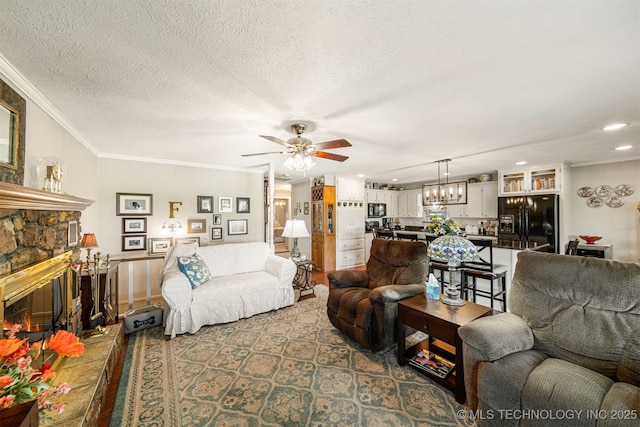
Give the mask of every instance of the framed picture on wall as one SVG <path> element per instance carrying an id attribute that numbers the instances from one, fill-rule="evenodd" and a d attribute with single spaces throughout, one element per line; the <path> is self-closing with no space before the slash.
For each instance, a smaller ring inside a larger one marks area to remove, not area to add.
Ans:
<path id="1" fill-rule="evenodd" d="M 222 225 L 222 215 L 220 214 L 213 214 L 213 225 Z"/>
<path id="2" fill-rule="evenodd" d="M 77 245 L 78 243 L 78 221 L 76 220 L 72 220 L 68 222 L 68 245 L 69 247 L 73 247 Z"/>
<path id="3" fill-rule="evenodd" d="M 122 236 L 122 251 L 127 251 L 146 250 L 146 235 L 141 234 L 141 235 Z"/>
<path id="4" fill-rule="evenodd" d="M 223 234 L 222 227 L 212 227 L 211 230 L 211 240 L 222 240 L 223 238 Z"/>
<path id="5" fill-rule="evenodd" d="M 197 196 L 197 212 L 200 213 L 213 213 L 213 196 Z"/>
<path id="6" fill-rule="evenodd" d="M 245 219 L 241 220 L 228 220 L 228 232 L 227 230 L 228 235 L 239 235 L 248 234 L 248 220 Z"/>
<path id="7" fill-rule="evenodd" d="M 232 197 L 219 197 L 219 212 L 223 213 L 226 212 L 232 212 Z"/>
<path id="8" fill-rule="evenodd" d="M 205 233 L 206 231 L 206 219 L 188 219 L 187 222 L 187 232 L 188 234 L 199 233 Z"/>
<path id="9" fill-rule="evenodd" d="M 132 216 L 148 216 L 152 215 L 152 194 L 126 193 L 116 193 L 116 215 L 121 216 L 129 215 Z"/>
<path id="10" fill-rule="evenodd" d="M 198 244 L 199 247 L 200 243 L 200 237 L 179 237 L 181 238 L 175 237 L 174 241 L 176 245 L 181 244 L 185 244 L 192 243 L 194 242 Z"/>
<path id="11" fill-rule="evenodd" d="M 250 198 L 242 197 L 237 197 L 236 200 L 236 213 L 250 213 Z"/>
<path id="12" fill-rule="evenodd" d="M 123 234 L 138 234 L 147 232 L 147 218 L 122 218 L 122 224 Z"/>
<path id="13" fill-rule="evenodd" d="M 163 254 L 167 253 L 169 249 L 173 244 L 173 238 L 149 238 L 149 250 L 150 254 Z"/>

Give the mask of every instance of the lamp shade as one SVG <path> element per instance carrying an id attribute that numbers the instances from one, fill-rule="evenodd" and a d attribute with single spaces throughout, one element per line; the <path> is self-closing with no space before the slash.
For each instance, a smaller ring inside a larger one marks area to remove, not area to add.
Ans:
<path id="1" fill-rule="evenodd" d="M 304 221 L 300 220 L 292 219 L 294 220 L 287 220 L 282 235 L 284 237 L 294 238 L 303 237 L 308 237 L 310 236 L 306 227 Z"/>
<path id="2" fill-rule="evenodd" d="M 478 260 L 478 254 L 475 245 L 462 236 L 453 234 L 446 234 L 437 238 L 430 243 L 428 249 L 428 253 L 429 257 L 436 260 L 450 262 L 450 261 L 462 263 L 465 262 L 472 262 Z"/>
<path id="3" fill-rule="evenodd" d="M 98 243 L 96 237 L 94 233 L 85 233 L 82 238 L 81 245 L 82 248 L 93 248 L 98 247 Z"/>

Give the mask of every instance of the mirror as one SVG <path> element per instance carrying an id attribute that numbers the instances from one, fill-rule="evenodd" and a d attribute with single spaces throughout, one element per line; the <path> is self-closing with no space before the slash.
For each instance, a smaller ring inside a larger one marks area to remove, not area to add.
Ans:
<path id="1" fill-rule="evenodd" d="M 26 102 L 22 97 L 2 80 L 0 80 L 0 181 L 22 185 L 24 178 L 24 163 L 25 147 L 24 134 L 25 136 Z"/>

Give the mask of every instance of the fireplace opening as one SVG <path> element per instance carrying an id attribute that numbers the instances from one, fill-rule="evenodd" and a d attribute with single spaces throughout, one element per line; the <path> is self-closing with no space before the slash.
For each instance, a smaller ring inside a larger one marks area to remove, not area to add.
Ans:
<path id="1" fill-rule="evenodd" d="M 39 362 L 34 359 L 34 366 L 41 365 L 45 360 L 52 365 L 50 358 L 51 354 L 46 349 L 46 340 L 60 329 L 71 331 L 77 334 L 81 332 L 78 328 L 80 316 L 80 299 L 78 293 L 77 279 L 71 264 L 71 252 L 66 253 L 7 276 L 0 278 L 0 296 L 2 300 L 0 315 L 3 327 L 3 334 L 10 330 L 14 324 L 20 324 L 22 329 L 15 335 L 19 338 L 28 338 L 30 345 L 41 340 L 45 350 L 41 354 Z"/>

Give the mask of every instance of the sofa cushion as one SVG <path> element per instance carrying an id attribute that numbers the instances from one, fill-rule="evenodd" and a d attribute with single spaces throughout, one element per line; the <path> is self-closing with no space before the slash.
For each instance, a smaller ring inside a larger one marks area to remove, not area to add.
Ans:
<path id="1" fill-rule="evenodd" d="M 524 386 L 522 393 L 522 407 L 532 410 L 548 410 L 554 412 L 558 410 L 570 409 L 576 411 L 585 411 L 599 409 L 605 397 L 614 383 L 611 379 L 594 371 L 560 359 L 547 358 L 531 372 Z M 565 426 L 574 425 L 584 425 L 584 419 L 573 420 L 565 419 L 559 425 Z"/>
<path id="2" fill-rule="evenodd" d="M 623 350 L 619 365 L 618 366 L 616 376 L 618 380 L 640 387 L 640 332 L 636 331 L 635 335 L 627 342 Z"/>
<path id="3" fill-rule="evenodd" d="M 198 253 L 194 255 L 178 257 L 178 266 L 181 272 L 188 278 L 192 288 L 196 288 L 211 279 L 211 275 L 207 266 Z"/>

